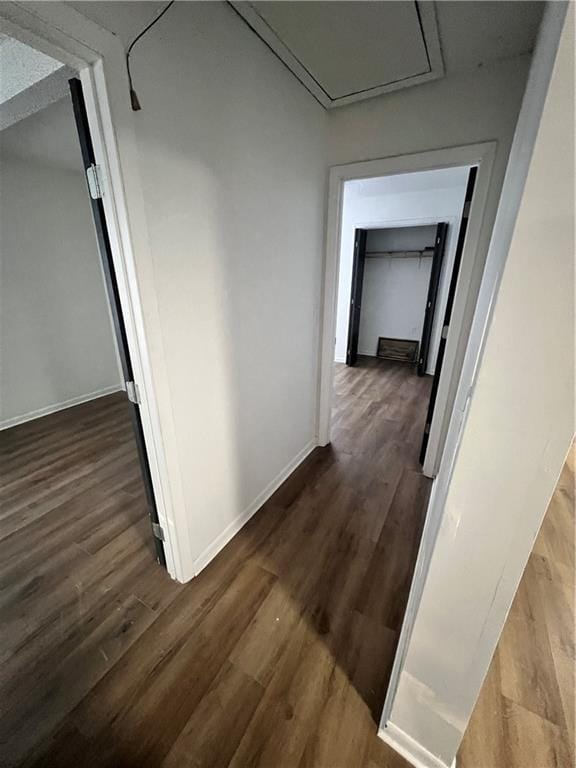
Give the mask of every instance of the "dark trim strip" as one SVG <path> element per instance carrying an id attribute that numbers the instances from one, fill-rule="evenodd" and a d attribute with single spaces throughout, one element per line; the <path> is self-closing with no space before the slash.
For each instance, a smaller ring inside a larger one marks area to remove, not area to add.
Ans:
<path id="1" fill-rule="evenodd" d="M 462 215 L 460 221 L 456 251 L 453 265 L 443 323 L 443 327 L 450 326 L 452 312 L 460 270 L 462 258 L 477 175 L 478 166 L 472 166 L 469 171 Z M 428 405 L 425 428 L 420 451 L 419 461 L 422 465 L 425 459 L 440 378 L 442 370 L 447 339 L 442 335 L 440 340 L 435 367 L 435 371 Z"/>
<path id="2" fill-rule="evenodd" d="M 428 71 L 432 73 L 432 67 L 428 47 L 424 30 L 418 1 L 414 0 L 414 2 L 423 42 L 425 50 L 428 63 Z"/>

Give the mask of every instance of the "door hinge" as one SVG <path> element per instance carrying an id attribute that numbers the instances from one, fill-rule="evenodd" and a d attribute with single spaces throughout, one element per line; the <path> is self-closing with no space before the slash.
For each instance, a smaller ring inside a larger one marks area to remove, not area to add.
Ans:
<path id="1" fill-rule="evenodd" d="M 139 405 L 141 402 L 137 385 L 134 381 L 126 381 L 125 384 L 126 388 L 126 392 L 129 400 L 134 404 Z"/>
<path id="2" fill-rule="evenodd" d="M 424 434 L 428 435 L 430 431 L 430 423 L 427 423 L 425 426 Z"/>
<path id="3" fill-rule="evenodd" d="M 464 204 L 462 215 L 464 217 L 469 217 L 469 214 L 471 206 L 471 201 L 467 199 Z"/>
<path id="4" fill-rule="evenodd" d="M 448 331 L 449 331 L 449 327 L 448 325 L 444 325 L 442 329 L 441 338 L 446 339 L 447 339 Z"/>
<path id="5" fill-rule="evenodd" d="M 165 541 L 165 537 L 163 529 L 159 523 L 152 522 L 152 528 L 153 534 L 156 538 L 162 541 Z"/>
<path id="6" fill-rule="evenodd" d="M 102 199 L 103 195 L 103 187 L 99 165 L 91 164 L 86 170 L 87 181 L 91 198 L 94 200 Z"/>

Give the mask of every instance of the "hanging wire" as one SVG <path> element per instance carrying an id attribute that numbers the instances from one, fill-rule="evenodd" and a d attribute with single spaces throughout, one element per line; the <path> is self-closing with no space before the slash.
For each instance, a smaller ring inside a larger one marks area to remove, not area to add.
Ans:
<path id="1" fill-rule="evenodd" d="M 169 9 L 174 4 L 175 0 L 171 0 L 171 2 L 168 2 L 161 12 L 138 34 L 127 49 L 126 58 L 126 65 L 129 82 L 131 106 L 133 111 L 138 111 L 142 109 L 137 95 L 133 87 L 130 65 L 130 55 L 134 46 L 143 36 L 148 30 L 156 24 Z"/>

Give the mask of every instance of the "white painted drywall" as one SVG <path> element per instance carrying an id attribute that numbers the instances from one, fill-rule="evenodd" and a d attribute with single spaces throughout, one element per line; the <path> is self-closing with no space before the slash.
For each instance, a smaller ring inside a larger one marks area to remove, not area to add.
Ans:
<path id="1" fill-rule="evenodd" d="M 133 81 L 142 105 L 135 122 L 158 305 L 185 504 L 196 571 L 207 562 L 265 498 L 279 475 L 315 444 L 320 288 L 324 232 L 327 113 L 229 7 L 221 3 L 176 3 L 134 49 L 131 57 Z M 115 3 L 97 4 L 109 27 L 114 27 Z M 147 3 L 130 3 L 132 18 L 140 14 L 149 21 Z"/>
<path id="2" fill-rule="evenodd" d="M 376 356 L 379 336 L 420 341 L 425 313 L 427 293 L 432 261 L 431 257 L 393 258 L 367 257 L 365 263 L 358 348 L 360 354 Z M 436 227 L 426 227 L 367 231 L 366 251 L 386 252 L 390 250 L 417 250 L 434 244 Z M 404 234 L 405 238 L 399 238 L 397 234 Z"/>
<path id="3" fill-rule="evenodd" d="M 20 120 L 15 126 L 0 132 L 0 150 L 4 156 L 22 159 L 30 164 L 83 174 L 83 167 L 75 122 L 69 92 L 68 84 L 66 84 L 67 92 L 55 103 L 51 103 Z M 0 109 L 0 116 L 5 113 L 5 104 Z"/>
<path id="4" fill-rule="evenodd" d="M 433 328 L 427 372 L 433 375 L 440 339 L 441 330 L 457 243 L 458 227 L 463 206 L 468 172 L 468 168 L 455 168 L 346 182 L 344 188 L 339 271 L 335 359 L 342 362 L 346 357 L 353 258 L 354 232 L 357 227 L 376 228 L 389 226 L 412 229 L 415 224 L 435 224 L 441 221 L 448 223 L 449 227 Z M 417 260 L 410 265 L 393 262 L 381 262 L 371 265 L 367 259 L 365 281 L 366 294 L 369 298 L 369 306 L 362 305 L 359 349 L 362 353 L 374 354 L 374 341 L 362 334 L 362 328 L 373 337 L 378 322 L 371 308 L 378 306 L 396 316 L 405 308 L 409 316 L 407 322 L 401 321 L 396 327 L 412 334 L 401 338 L 420 338 L 420 331 L 425 308 L 426 288 L 421 300 L 422 287 L 430 268 L 429 264 L 420 265 Z M 386 302 L 378 302 L 377 293 L 381 290 L 386 293 Z M 377 282 L 370 286 L 372 274 Z M 434 244 L 433 237 L 425 243 Z M 412 279 L 414 291 L 409 290 Z"/>
<path id="5" fill-rule="evenodd" d="M 453 404 L 473 313 L 511 143 L 525 85 L 530 58 L 524 56 L 512 60 L 491 64 L 475 71 L 455 74 L 433 82 L 332 111 L 330 115 L 330 164 L 334 165 L 494 140 L 498 142 L 491 182 L 480 238 L 479 252 L 466 303 L 465 316 L 448 390 L 446 417 L 442 426 L 439 444 L 444 445 L 449 415 Z"/>
<path id="6" fill-rule="evenodd" d="M 474 391 L 452 475 L 444 511 L 401 674 L 390 718 L 395 728 L 407 735 L 448 767 L 455 756 L 574 433 L 574 85 L 574 5 L 570 6 L 516 221 L 514 201 L 531 145 L 524 142 L 533 130 L 519 122 L 519 142 L 507 182 L 510 197 L 503 200 L 489 257 L 497 257 L 500 241 L 513 234 L 487 334 Z M 531 89 L 524 120 L 535 121 L 538 117 L 538 96 Z M 534 61 L 547 72 L 547 54 L 539 58 L 537 50 Z M 545 82 L 546 76 L 536 69 L 533 82 Z"/>
<path id="7" fill-rule="evenodd" d="M 82 172 L 41 163 L 37 157 L 29 161 L 19 156 L 7 154 L 7 147 L 13 146 L 12 133 L 19 139 L 41 118 L 38 112 L 0 134 L 0 426 L 5 426 L 121 387 L 114 343 L 87 191 Z M 75 138 L 71 104 L 65 103 L 70 122 L 70 137 Z M 33 131 L 38 156 L 43 132 Z M 80 166 L 81 161 L 77 144 L 71 143 L 70 148 Z"/>

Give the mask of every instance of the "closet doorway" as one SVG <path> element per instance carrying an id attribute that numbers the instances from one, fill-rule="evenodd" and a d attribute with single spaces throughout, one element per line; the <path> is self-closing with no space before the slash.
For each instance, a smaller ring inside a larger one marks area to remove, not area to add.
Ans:
<path id="1" fill-rule="evenodd" d="M 408 414 L 412 440 L 418 432 L 416 456 L 422 459 L 416 464 L 426 477 L 435 478 L 440 468 L 469 327 L 473 312 L 477 274 L 481 271 L 479 242 L 494 148 L 492 143 L 332 168 L 329 212 L 319 413 L 319 444 L 333 443 L 334 430 L 345 424 L 339 417 L 337 381 L 340 363 L 352 369 L 385 360 L 391 347 L 408 362 L 415 361 L 418 378 L 429 381 L 420 396 L 418 413 Z M 403 271 L 405 262 L 418 263 L 418 287 L 407 294 L 393 291 L 366 311 L 365 268 L 374 271 L 377 260 L 390 261 L 390 274 Z M 405 327 L 381 328 L 366 345 L 365 336 L 371 320 L 385 309 L 395 322 L 409 314 L 419 290 L 421 303 L 407 334 Z M 442 164 L 461 157 L 461 163 Z"/>
<path id="2" fill-rule="evenodd" d="M 432 329 L 442 267 L 448 225 L 443 222 L 433 226 L 428 226 L 365 230 L 356 228 L 350 306 L 347 357 L 346 364 L 353 367 L 357 362 L 361 328 L 362 332 L 361 355 L 376 355 L 381 358 L 416 363 L 418 375 L 424 375 L 428 362 Z M 387 330 L 392 336 L 378 335 L 383 330 Z"/>
<path id="3" fill-rule="evenodd" d="M 420 377 L 434 375 L 442 329 L 440 316 L 435 315 L 449 225 L 445 222 L 439 222 L 435 225 L 429 225 L 366 229 L 355 228 L 346 363 L 349 367 L 358 366 L 359 354 L 362 359 L 375 357 L 383 361 L 393 361 L 409 367 L 410 372 Z M 426 441 L 424 436 L 420 455 L 423 462 Z M 444 282 L 450 279 L 444 269 Z"/>

